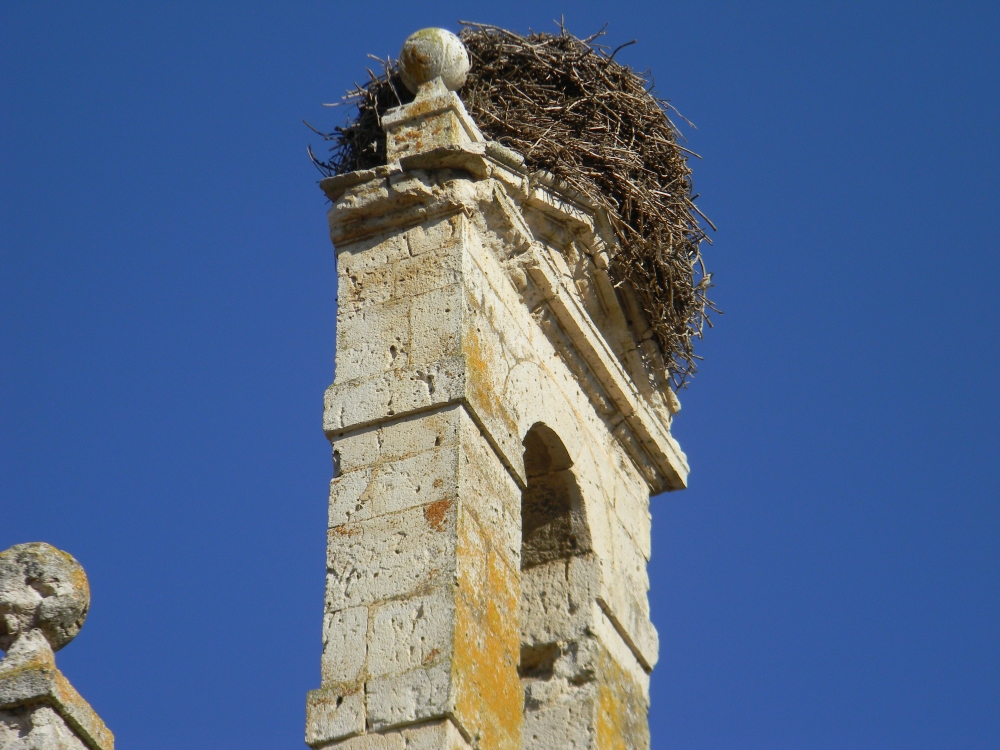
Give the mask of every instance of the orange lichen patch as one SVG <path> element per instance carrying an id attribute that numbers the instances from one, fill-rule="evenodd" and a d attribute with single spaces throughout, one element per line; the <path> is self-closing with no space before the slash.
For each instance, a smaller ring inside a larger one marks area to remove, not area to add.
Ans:
<path id="1" fill-rule="evenodd" d="M 328 531 L 331 535 L 344 536 L 353 536 L 364 533 L 363 530 L 357 525 L 343 524 L 332 528 Z"/>
<path id="2" fill-rule="evenodd" d="M 421 662 L 423 666 L 427 666 L 433 662 L 442 653 L 438 648 L 433 648 L 424 656 Z"/>
<path id="3" fill-rule="evenodd" d="M 521 747 L 523 694 L 517 669 L 520 652 L 519 621 L 520 588 L 517 573 L 502 562 L 470 513 L 462 513 L 459 523 L 459 590 L 456 599 L 454 648 L 452 666 L 456 718 L 475 736 L 480 747 L 501 750 L 514 750 Z"/>
<path id="4" fill-rule="evenodd" d="M 488 624 L 461 595 L 456 602 L 455 645 L 452 667 L 456 716 L 478 739 L 479 747 L 501 750 L 520 748 L 520 734 L 522 719 L 523 695 L 517 669 L 519 654 L 519 643 L 517 638 L 504 637 L 491 629 Z M 516 617 L 516 601 L 510 600 L 505 603 Z"/>
<path id="5" fill-rule="evenodd" d="M 425 151 L 429 148 L 424 143 L 434 145 L 460 145 L 467 138 L 465 130 L 456 114 L 450 111 L 441 111 L 441 104 L 438 98 L 414 101 L 408 113 L 411 126 L 395 129 L 392 134 L 393 146 L 391 150 L 398 156 Z M 419 120 L 419 125 L 413 128 L 412 123 Z"/>
<path id="6" fill-rule="evenodd" d="M 484 351 L 481 340 L 475 327 L 470 325 L 464 333 L 462 351 L 465 356 L 468 375 L 468 383 L 477 404 L 490 416 L 495 417 L 499 405 L 490 382 L 491 362 L 492 358 Z"/>
<path id="7" fill-rule="evenodd" d="M 515 668 L 520 654 L 520 624 L 519 619 L 520 597 L 520 585 L 519 574 L 512 570 L 497 551 L 491 549 L 487 559 L 487 577 L 488 585 L 485 600 L 487 620 L 492 631 L 501 636 L 504 640 L 516 643 L 517 657 L 515 661 Z"/>
<path id="8" fill-rule="evenodd" d="M 314 704 L 318 704 L 325 703 L 339 705 L 342 698 L 348 696 L 356 694 L 362 691 L 364 687 L 364 682 L 351 681 L 353 682 L 333 682 L 325 685 L 318 689 L 307 692 L 307 700 Z"/>
<path id="9" fill-rule="evenodd" d="M 619 666 L 605 650 L 599 659 L 597 720 L 596 724 L 597 746 L 600 750 L 648 750 L 650 743 L 648 724 L 648 706 L 639 685 Z"/>
<path id="10" fill-rule="evenodd" d="M 445 530 L 445 525 L 446 515 L 452 504 L 452 500 L 444 499 L 430 504 L 424 507 L 423 512 L 428 524 L 436 531 L 440 532 Z"/>
<path id="11" fill-rule="evenodd" d="M 503 360 L 497 352 L 489 351 L 474 323 L 470 323 L 465 329 L 462 338 L 462 352 L 465 358 L 467 374 L 466 385 L 468 399 L 485 418 L 499 420 L 510 435 L 516 435 L 519 431 L 516 421 L 501 401 L 499 397 L 503 390 L 500 383 L 495 382 L 497 363 Z M 467 296 L 467 304 L 474 306 L 474 300 Z"/>
<path id="12" fill-rule="evenodd" d="M 89 600 L 90 594 L 89 582 L 86 576 L 84 569 L 77 563 L 72 569 L 70 574 L 72 579 L 72 583 L 75 588 L 85 593 L 85 597 Z M 56 550 L 62 555 L 67 558 L 69 562 L 76 563 L 75 559 L 67 553 L 60 550 Z"/>
<path id="13" fill-rule="evenodd" d="M 456 550 L 457 562 L 457 582 L 462 592 L 473 592 L 482 591 L 487 584 L 487 544 L 483 534 L 478 528 L 474 517 L 468 511 L 463 505 L 458 522 L 457 546 Z"/>

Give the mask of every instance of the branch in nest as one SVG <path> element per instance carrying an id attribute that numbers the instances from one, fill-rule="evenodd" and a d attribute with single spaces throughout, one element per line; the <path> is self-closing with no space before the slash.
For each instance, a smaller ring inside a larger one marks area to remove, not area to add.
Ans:
<path id="1" fill-rule="evenodd" d="M 547 170 L 607 212 L 620 246 L 609 271 L 617 288 L 626 282 L 633 287 L 661 346 L 674 387 L 680 389 L 697 369 L 693 339 L 702 337 L 710 312 L 720 312 L 706 295 L 711 285 L 694 281 L 697 266 L 699 279 L 711 278 L 704 267 L 699 244 L 707 238 L 701 222 L 716 228 L 694 204 L 687 155 L 698 156 L 677 142 L 682 136 L 667 114 L 673 107 L 655 94 L 650 74 L 640 74 L 613 59 L 626 43 L 613 50 L 593 43 L 604 31 L 582 40 L 560 27 L 560 34 L 530 33 L 525 37 L 494 26 L 464 22 L 461 35 L 473 64 L 460 96 L 485 136 L 523 154 L 529 170 Z M 333 142 L 331 159 L 317 165 L 331 175 L 383 165 L 386 157 L 381 117 L 387 109 L 412 100 L 391 60 L 381 61 L 384 72 L 347 95 L 357 106 L 357 114 L 342 127 L 324 137 Z"/>

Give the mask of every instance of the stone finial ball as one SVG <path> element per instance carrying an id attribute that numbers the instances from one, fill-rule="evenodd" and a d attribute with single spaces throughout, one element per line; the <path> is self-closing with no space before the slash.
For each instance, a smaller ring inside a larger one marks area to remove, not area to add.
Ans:
<path id="1" fill-rule="evenodd" d="M 465 82 L 470 66 L 468 52 L 459 38 L 451 32 L 441 28 L 427 28 L 418 31 L 409 36 L 403 45 L 399 59 L 399 69 L 402 80 L 411 92 L 416 93 L 421 85 L 441 77 L 446 88 L 451 91 L 457 91 Z"/>
<path id="2" fill-rule="evenodd" d="M 41 630 L 54 651 L 62 648 L 76 636 L 82 626 L 88 612 L 90 600 L 89 584 L 83 568 L 71 555 L 45 543 L 28 543 L 16 545 L 0 553 L 0 649 L 6 651 L 22 634 L 35 630 Z"/>

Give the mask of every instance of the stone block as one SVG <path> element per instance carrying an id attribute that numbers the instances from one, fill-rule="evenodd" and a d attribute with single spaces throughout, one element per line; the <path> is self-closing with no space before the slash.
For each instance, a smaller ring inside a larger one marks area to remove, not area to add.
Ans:
<path id="1" fill-rule="evenodd" d="M 377 305 L 402 300 L 459 283 L 462 273 L 462 254 L 460 225 L 463 216 L 436 219 L 426 227 L 418 227 L 408 232 L 415 237 L 412 246 L 418 251 L 411 255 L 409 246 L 403 238 L 393 243 L 383 242 L 368 251 L 355 251 L 353 246 L 339 257 L 338 272 L 338 306 L 341 311 L 350 312 Z"/>
<path id="2" fill-rule="evenodd" d="M 364 688 L 360 685 L 346 687 L 328 687 L 310 691 L 307 696 L 306 743 L 312 747 L 317 747 L 333 741 L 365 732 L 365 703 Z"/>
<path id="3" fill-rule="evenodd" d="M 352 682 L 360 679 L 366 656 L 369 613 L 365 606 L 325 613 L 323 632 L 323 651 L 321 665 L 323 684 Z"/>
<path id="4" fill-rule="evenodd" d="M 342 307 L 338 312 L 335 382 L 339 384 L 380 374 L 392 367 L 398 352 L 406 351 L 410 324 L 410 300 L 399 300 L 357 308 Z"/>
<path id="5" fill-rule="evenodd" d="M 341 475 L 331 483 L 329 523 L 330 527 L 396 512 L 458 495 L 458 452 L 453 446 L 444 446 L 393 461 L 385 461 L 372 468 L 361 469 Z"/>
<path id="6" fill-rule="evenodd" d="M 371 733 L 324 745 L 325 750 L 471 750 L 471 746 L 465 741 L 462 735 L 450 720 L 431 721 L 402 729 L 390 730 L 380 733 Z"/>
<path id="7" fill-rule="evenodd" d="M 328 529 L 350 522 L 361 511 L 365 504 L 363 500 L 369 493 L 374 471 L 373 466 L 342 473 L 331 480 L 328 507 Z"/>
<path id="8" fill-rule="evenodd" d="M 460 401 L 465 393 L 465 364 L 459 356 L 416 367 L 390 370 L 375 376 L 335 385 L 328 390 L 325 398 L 324 429 L 329 432 L 356 428 L 393 418 L 397 415 L 406 415 Z"/>
<path id="9" fill-rule="evenodd" d="M 387 303 L 394 298 L 395 280 L 395 269 L 400 261 L 382 265 L 372 265 L 364 263 L 355 263 L 353 258 L 339 263 L 338 272 L 338 312 L 348 313 L 370 306 Z"/>
<path id="10" fill-rule="evenodd" d="M 647 569 L 647 560 L 642 551 L 620 521 L 617 514 L 612 513 L 610 526 L 612 534 L 613 548 L 613 568 L 616 579 L 621 582 L 622 588 L 626 589 L 635 597 L 645 597 L 649 587 L 649 581 Z"/>
<path id="11" fill-rule="evenodd" d="M 386 149 L 391 158 L 405 161 L 407 157 L 424 153 L 442 148 L 446 151 L 467 148 L 474 143 L 481 143 L 484 139 L 459 99 L 452 91 L 441 95 L 420 99 L 386 113 L 383 117 L 383 126 L 386 131 Z"/>
<path id="12" fill-rule="evenodd" d="M 450 694 L 451 690 L 451 663 L 445 662 L 426 668 L 415 669 L 405 673 L 372 679 L 367 683 L 368 701 L 368 718 L 371 728 L 378 731 L 400 725 L 443 716 L 451 712 Z"/>
<path id="13" fill-rule="evenodd" d="M 600 601 L 592 606 L 594 613 L 592 629 L 596 639 L 591 639 L 600 645 L 602 651 L 616 665 L 616 669 L 626 674 L 630 680 L 630 684 L 634 685 L 648 703 L 649 685 L 649 669 L 639 661 L 636 653 L 638 649 L 631 646 L 622 635 L 626 631 L 617 625 L 609 615 L 609 611 L 605 605 Z M 655 667 L 655 657 L 649 665 Z"/>
<path id="14" fill-rule="evenodd" d="M 52 707 L 44 705 L 35 705 L 0 711 L 0 747 L 4 750 L 91 750 L 68 725 L 64 719 Z"/>
<path id="15" fill-rule="evenodd" d="M 334 527 L 328 533 L 327 612 L 358 606 L 365 606 L 397 597 L 407 596 L 444 584 L 453 578 L 455 570 L 455 501 L 443 500 L 398 513 Z"/>
<path id="16" fill-rule="evenodd" d="M 366 427 L 344 434 L 333 434 L 332 444 L 340 472 L 344 474 L 385 462 L 394 461 L 440 447 L 455 446 L 458 442 L 459 416 L 462 406 L 444 406 L 437 412 L 408 416 L 392 421 Z"/>
<path id="17" fill-rule="evenodd" d="M 521 533 L 520 528 L 520 489 L 468 413 L 463 411 L 460 422 L 461 445 L 460 480 L 458 489 L 464 509 L 473 514 L 482 528 L 487 529 L 492 546 L 503 556 L 507 565 L 513 570 L 518 570 L 520 566 Z"/>
<path id="18" fill-rule="evenodd" d="M 638 600 L 625 592 L 604 587 L 598 603 L 607 620 L 613 627 L 618 637 L 609 636 L 605 640 L 615 653 L 613 646 L 620 640 L 630 651 L 631 656 L 623 656 L 618 660 L 624 665 L 630 664 L 634 659 L 647 672 L 654 667 L 658 659 L 659 640 L 657 631 L 649 619 L 648 604 L 644 598 Z"/>
<path id="19" fill-rule="evenodd" d="M 461 238 L 464 218 L 461 214 L 439 219 L 414 227 L 406 232 L 403 236 L 411 256 L 418 256 L 436 251 L 442 247 L 451 246 Z"/>
<path id="20" fill-rule="evenodd" d="M 449 406 L 433 413 L 427 413 L 385 424 L 379 431 L 381 461 L 394 460 L 442 446 L 457 445 L 459 440 L 458 433 L 462 406 Z"/>
<path id="21" fill-rule="evenodd" d="M 411 366 L 424 365 L 459 354 L 461 350 L 461 327 L 463 315 L 463 293 L 461 284 L 453 284 L 409 299 L 409 359 Z"/>
<path id="22" fill-rule="evenodd" d="M 342 741 L 322 745 L 323 750 L 406 750 L 406 740 L 401 732 L 390 732 L 385 734 L 372 733 L 349 738 Z"/>
<path id="23" fill-rule="evenodd" d="M 403 730 L 402 734 L 405 740 L 406 750 L 472 750 L 470 746 L 459 731 L 450 720 L 432 722 Z"/>
<path id="24" fill-rule="evenodd" d="M 462 276 L 462 247 L 456 238 L 416 256 L 402 260 L 392 267 L 393 295 L 396 299 L 409 298 L 436 291 L 445 287 L 451 287 L 460 283 Z M 448 224 L 449 220 L 441 220 L 441 223 Z"/>
<path id="25" fill-rule="evenodd" d="M 546 695 L 544 701 L 540 701 L 529 693 L 528 704 L 525 711 L 522 732 L 524 750 L 550 750 L 556 748 L 589 748 L 595 746 L 591 740 L 594 728 L 595 700 L 592 687 L 574 688 L 560 680 L 560 690 L 555 696 Z"/>
<path id="26" fill-rule="evenodd" d="M 375 609 L 368 651 L 367 672 L 374 677 L 398 674 L 415 669 L 426 668 L 448 659 L 452 651 L 455 607 L 453 589 L 444 589 L 428 595 L 388 602 Z"/>
<path id="27" fill-rule="evenodd" d="M 649 508 L 650 500 L 648 488 L 638 476 L 635 481 L 630 481 L 625 477 L 621 477 L 615 484 L 614 488 L 613 507 L 618 520 L 627 531 L 643 557 L 648 561 L 651 554 L 651 516 Z"/>
<path id="28" fill-rule="evenodd" d="M 593 615 L 593 603 L 599 591 L 598 584 L 599 577 L 598 564 L 592 557 L 585 556 L 561 560 L 556 560 L 522 571 L 521 585 L 522 589 L 520 625 L 522 644 L 547 644 L 570 641 L 580 638 L 586 633 Z"/>
<path id="29" fill-rule="evenodd" d="M 338 275 L 360 273 L 377 268 L 388 266 L 409 256 L 410 252 L 404 235 L 393 233 L 374 235 L 361 240 L 354 241 L 337 248 Z"/>

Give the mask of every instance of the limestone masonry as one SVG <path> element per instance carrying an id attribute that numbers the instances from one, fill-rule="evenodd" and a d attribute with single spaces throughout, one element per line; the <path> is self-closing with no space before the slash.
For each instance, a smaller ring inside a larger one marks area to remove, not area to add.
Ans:
<path id="1" fill-rule="evenodd" d="M 0 664 L 0 750 L 114 750 L 114 737 L 100 719 L 56 667 L 54 653 L 72 640 L 82 627 L 90 602 L 89 586 L 83 569 L 73 557 L 43 542 L 16 545 L 0 553 L 0 648 L 7 652 Z"/>
<path id="2" fill-rule="evenodd" d="M 648 748 L 648 684 L 659 648 L 647 601 L 650 543 L 649 494 L 684 487 L 689 467 L 669 428 L 678 404 L 667 386 L 662 356 L 630 289 L 613 287 L 606 270 L 615 241 L 606 220 L 589 202 L 544 173 L 528 174 L 521 156 L 483 138 L 456 93 L 470 64 L 460 41 L 447 31 L 427 28 L 408 39 L 400 56 L 401 74 L 417 99 L 386 114 L 388 166 L 323 179 L 338 267 L 338 328 L 335 383 L 326 392 L 323 424 L 333 448 L 321 686 L 307 698 L 306 742 L 314 748 L 373 749 Z"/>

